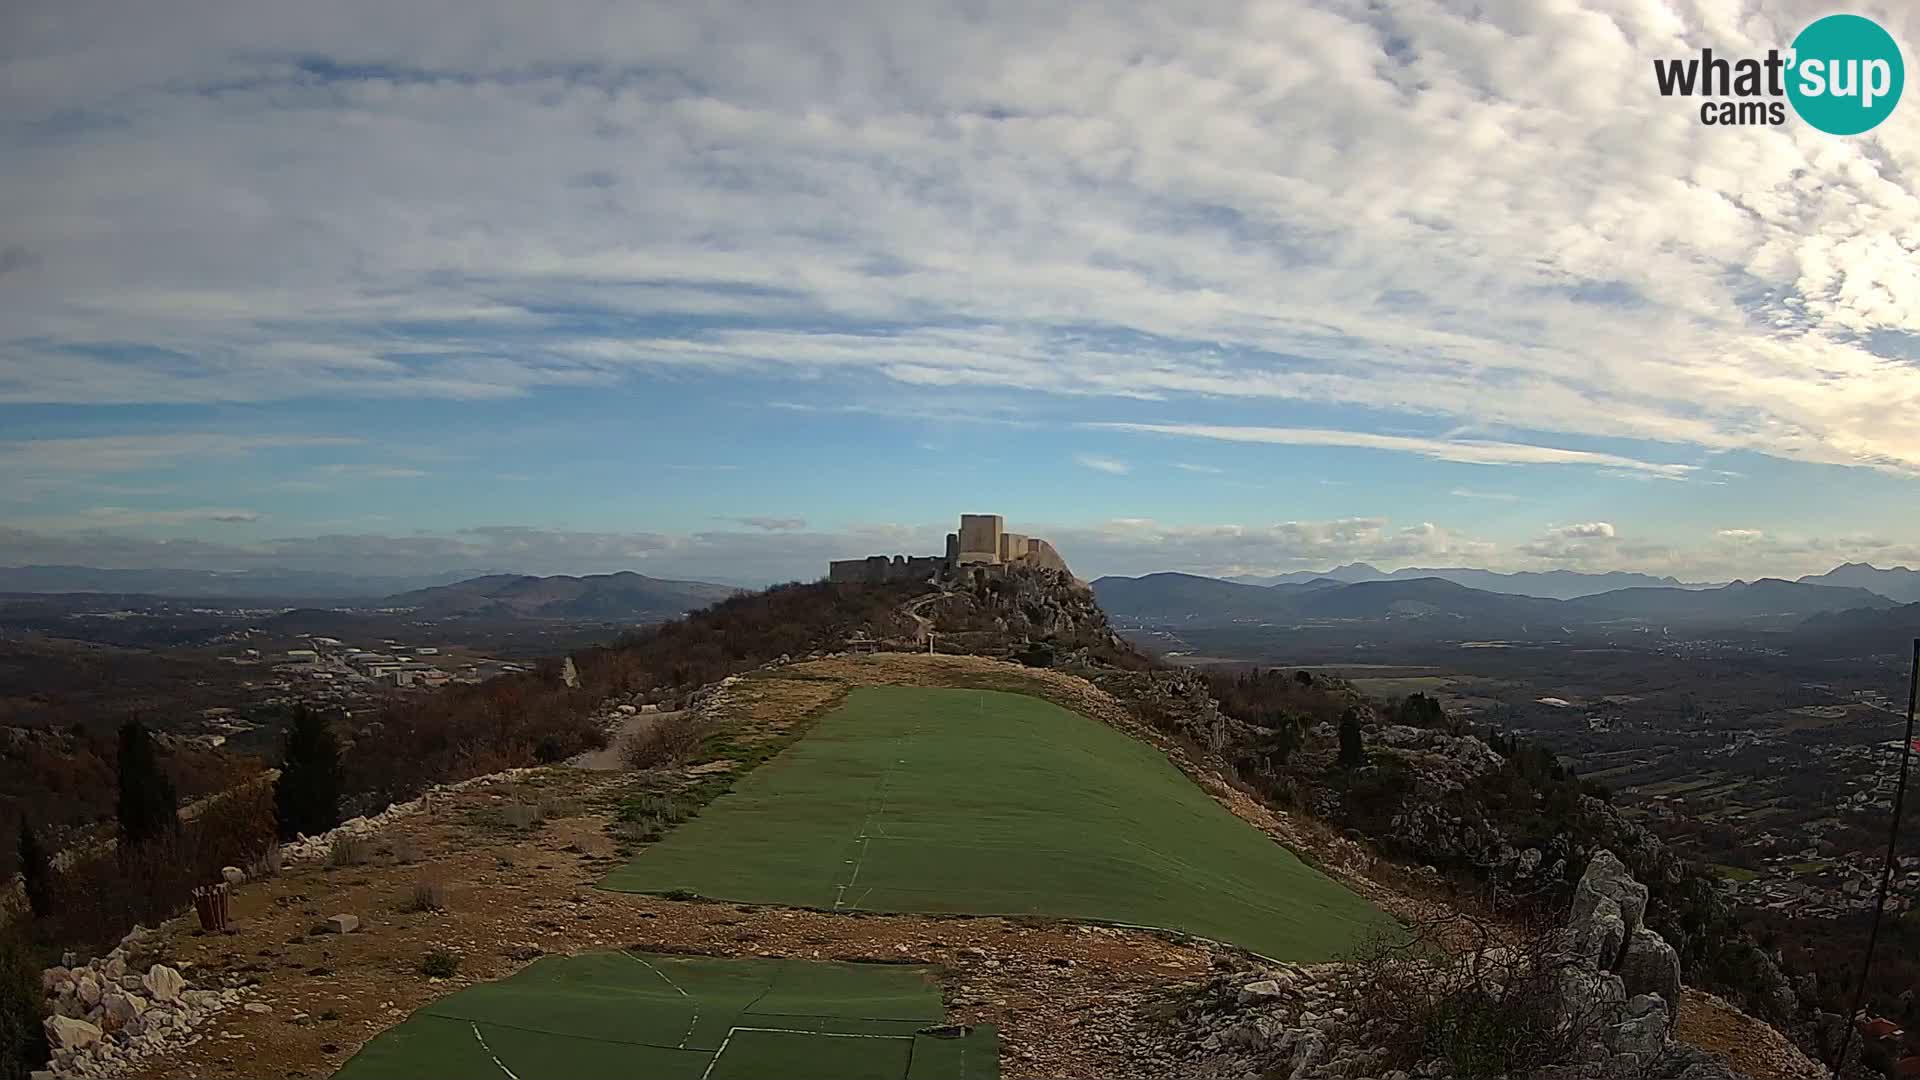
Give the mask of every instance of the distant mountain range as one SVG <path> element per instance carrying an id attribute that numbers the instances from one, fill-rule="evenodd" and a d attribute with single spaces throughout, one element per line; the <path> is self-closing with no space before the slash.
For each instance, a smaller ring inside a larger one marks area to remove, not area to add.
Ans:
<path id="1" fill-rule="evenodd" d="M 1544 632 L 1569 626 L 1620 623 L 1784 629 L 1820 613 L 1885 610 L 1898 606 L 1892 600 L 1865 589 L 1769 579 L 1713 587 L 1647 586 L 1623 588 L 1567 599 L 1527 596 L 1474 588 L 1441 577 L 1393 578 L 1344 583 L 1330 574 L 1263 586 L 1177 573 L 1162 573 L 1137 578 L 1107 577 L 1092 582 L 1097 597 L 1111 616 L 1151 625 L 1198 626 L 1253 622 L 1288 624 L 1365 621 L 1428 622 L 1439 631 L 1508 634 L 1522 627 Z"/>
<path id="2" fill-rule="evenodd" d="M 1920 602 L 1920 572 L 1900 565 L 1883 571 L 1865 563 L 1846 563 L 1824 574 L 1803 576 L 1797 580 L 1803 583 L 1861 588 L 1869 590 L 1904 604 Z"/>
<path id="3" fill-rule="evenodd" d="M 382 600 L 382 606 L 413 608 L 423 615 L 444 617 L 457 615 L 565 619 L 651 620 L 676 618 L 690 610 L 706 607 L 742 591 L 731 587 L 700 582 L 655 579 L 631 571 L 604 575 L 539 577 L 501 574 L 479 577 L 447 585 L 401 593 Z"/>
<path id="4" fill-rule="evenodd" d="M 1717 584 L 1684 583 L 1672 577 L 1660 577 L 1617 571 L 1595 574 L 1564 570 L 1504 573 L 1472 568 L 1404 568 L 1385 573 L 1366 563 L 1355 562 L 1322 573 L 1305 571 L 1273 576 L 1236 576 L 1223 579 L 1237 583 L 1262 586 L 1309 584 L 1319 580 L 1347 583 L 1435 578 L 1485 591 L 1550 599 L 1569 599 L 1630 587 L 1714 588 Z"/>
<path id="5" fill-rule="evenodd" d="M 1795 628 L 1796 646 L 1826 655 L 1857 656 L 1888 653 L 1907 654 L 1913 639 L 1920 638 L 1920 602 L 1888 608 L 1851 610 L 1813 615 Z"/>
<path id="6" fill-rule="evenodd" d="M 378 576 L 277 569 L 218 571 L 175 569 L 106 569 L 80 566 L 34 565 L 0 568 L 0 593 L 105 593 L 182 598 L 312 600 L 370 600 L 393 593 L 452 583 L 483 572 L 470 569 L 426 575 Z"/>

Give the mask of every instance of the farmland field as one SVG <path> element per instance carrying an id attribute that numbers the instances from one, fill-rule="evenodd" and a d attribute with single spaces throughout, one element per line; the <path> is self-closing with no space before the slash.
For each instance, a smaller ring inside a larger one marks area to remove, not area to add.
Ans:
<path id="1" fill-rule="evenodd" d="M 1025 695 L 975 690 L 862 687 L 802 739 L 603 882 L 609 889 L 656 893 L 684 891 L 719 899 L 847 911 L 1033 915 L 1179 930 L 1296 962 L 1337 957 L 1391 922 L 1363 899 L 1318 872 L 1208 797 L 1152 747 L 1086 717 Z"/>
<path id="2" fill-rule="evenodd" d="M 478 985 L 431 1004 L 373 1040 L 335 1075 L 338 1080 L 398 1080 L 426 1076 L 515 1077 L 519 1080 L 584 1080 L 643 1077 L 653 1080 L 993 1080 L 997 1075 L 998 1038 L 992 1029 L 937 1030 L 944 1016 L 935 970 L 919 966 L 764 959 L 737 959 L 617 952 L 543 958 L 508 980 Z"/>

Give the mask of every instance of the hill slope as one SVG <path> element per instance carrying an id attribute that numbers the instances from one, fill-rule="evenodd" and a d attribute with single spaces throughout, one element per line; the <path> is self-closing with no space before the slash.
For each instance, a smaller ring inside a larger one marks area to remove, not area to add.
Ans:
<path id="1" fill-rule="evenodd" d="M 397 594 L 382 601 L 386 606 L 414 608 L 426 615 L 504 616 L 530 618 L 634 619 L 641 620 L 673 618 L 737 594 L 742 590 L 708 583 L 657 579 L 629 571 L 603 575 L 542 577 L 513 575 L 488 575 L 448 585 Z"/>

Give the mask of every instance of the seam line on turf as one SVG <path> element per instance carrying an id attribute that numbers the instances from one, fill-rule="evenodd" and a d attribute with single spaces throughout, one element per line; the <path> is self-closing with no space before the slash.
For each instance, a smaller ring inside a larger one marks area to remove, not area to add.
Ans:
<path id="1" fill-rule="evenodd" d="M 811 1031 L 803 1029 L 737 1026 L 730 1029 L 701 1076 L 701 1080 L 708 1080 L 735 1034 L 741 1032 L 758 1032 L 796 1034 L 819 1037 L 903 1040 L 909 1042 L 909 1059 L 914 1036 Z"/>
<path id="2" fill-rule="evenodd" d="M 859 837 L 861 847 L 852 874 L 846 883 L 838 886 L 834 911 L 843 909 L 846 891 L 856 884 L 870 846 L 870 832 L 874 827 L 877 814 L 883 814 L 886 807 L 888 787 L 892 776 L 903 759 L 896 756 L 889 764 L 882 777 L 875 803 L 871 803 L 866 819 L 862 824 Z M 905 742 L 919 734 L 921 725 L 917 723 L 913 730 L 898 737 L 895 742 L 895 755 L 904 751 Z M 981 707 L 984 712 L 984 696 L 981 696 Z M 853 906 L 855 910 L 859 906 L 857 901 Z M 882 835 L 886 835 L 882 825 Z"/>
<path id="3" fill-rule="evenodd" d="M 693 1016 L 677 1048 L 685 1049 L 700 1019 L 699 1002 L 662 971 L 648 961 L 634 953 L 622 950 L 623 955 L 626 955 L 647 968 L 673 988 L 684 998 L 693 1003 Z"/>
<path id="4" fill-rule="evenodd" d="M 516 1074 L 505 1065 L 493 1052 L 478 1027 L 477 1023 L 470 1022 L 470 1027 L 474 1036 L 496 1066 L 511 1080 L 519 1080 Z"/>

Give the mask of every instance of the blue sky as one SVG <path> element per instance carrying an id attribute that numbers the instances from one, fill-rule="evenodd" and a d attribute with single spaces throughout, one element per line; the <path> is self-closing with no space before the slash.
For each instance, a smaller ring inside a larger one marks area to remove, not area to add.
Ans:
<path id="1" fill-rule="evenodd" d="M 0 565 L 279 566 L 405 574 L 464 568 L 770 580 L 817 575 L 827 557 L 935 549 L 957 513 L 986 510 L 1055 541 L 1079 572 L 1271 573 L 1340 563 L 1639 570 L 1701 580 L 1819 572 L 1840 561 L 1919 562 L 1920 115 L 1909 102 L 1870 135 L 1839 139 L 1802 126 L 1713 130 L 1652 86 L 1651 57 L 1782 45 L 1823 9 L 1793 0 L 1749 4 L 1740 18 L 1705 0 L 1571 0 L 1557 5 L 1388 2 L 1201 3 L 1177 16 L 1124 5 L 595 5 L 186 3 L 162 15 L 140 4 L 24 2 L 0 15 L 0 343 Z M 1905 44 L 1920 26 L 1908 7 L 1862 5 Z"/>

